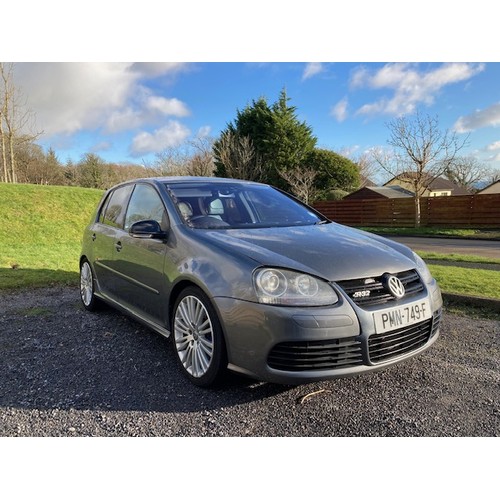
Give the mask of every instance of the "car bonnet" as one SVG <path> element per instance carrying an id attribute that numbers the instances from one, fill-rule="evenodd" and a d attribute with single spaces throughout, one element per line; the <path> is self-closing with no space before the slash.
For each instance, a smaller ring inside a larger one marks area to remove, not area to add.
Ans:
<path id="1" fill-rule="evenodd" d="M 386 272 L 395 273 L 414 268 L 415 264 L 409 256 L 412 252 L 407 248 L 383 238 L 377 237 L 333 223 L 321 225 L 244 229 L 202 231 L 205 237 L 231 252 L 236 252 L 247 256 L 265 266 L 289 268 L 313 274 L 330 281 L 377 276 Z"/>

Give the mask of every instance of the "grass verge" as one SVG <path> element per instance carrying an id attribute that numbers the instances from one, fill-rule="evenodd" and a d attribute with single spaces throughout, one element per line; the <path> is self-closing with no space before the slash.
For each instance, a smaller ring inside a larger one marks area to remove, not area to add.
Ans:
<path id="1" fill-rule="evenodd" d="M 459 267 L 429 264 L 429 269 L 441 287 L 442 291 L 458 294 L 497 299 L 500 299 L 500 271 L 496 271 L 481 269 L 474 269 Z"/>
<path id="2" fill-rule="evenodd" d="M 453 237 L 454 238 L 493 239 L 500 239 L 500 230 L 472 229 L 437 228 L 431 227 L 405 228 L 363 227 L 359 227 L 359 229 L 378 234 L 384 235 L 417 236 Z"/>

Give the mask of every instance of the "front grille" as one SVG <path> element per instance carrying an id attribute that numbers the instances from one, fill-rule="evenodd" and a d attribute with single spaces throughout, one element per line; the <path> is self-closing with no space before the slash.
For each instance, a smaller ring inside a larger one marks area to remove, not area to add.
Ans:
<path id="1" fill-rule="evenodd" d="M 338 369 L 359 366 L 366 364 L 363 360 L 363 345 L 366 353 L 366 340 L 360 341 L 361 337 L 349 337 L 349 338 L 312 341 L 285 342 L 275 345 L 268 356 L 268 365 L 277 370 L 297 372 L 304 371 L 314 371 Z M 381 334 L 373 334 L 368 339 L 368 356 L 372 364 L 378 364 L 410 353 L 422 347 L 437 333 L 441 321 L 442 309 L 434 313 L 432 318 L 420 323 Z"/>
<path id="2" fill-rule="evenodd" d="M 377 277 L 359 279 L 336 282 L 354 302 L 361 307 L 387 303 L 396 300 L 394 296 L 384 287 L 382 275 Z M 405 288 L 405 297 L 410 297 L 419 293 L 424 290 L 424 286 L 418 274 L 415 270 L 411 270 L 394 274 L 401 280 Z"/>
<path id="3" fill-rule="evenodd" d="M 441 310 L 435 312 L 432 318 L 423 322 L 381 334 L 374 334 L 368 338 L 369 355 L 371 362 L 375 364 L 410 353 L 424 346 L 428 341 L 438 330 L 441 317 Z"/>
<path id="4" fill-rule="evenodd" d="M 268 358 L 269 367 L 279 370 L 289 371 L 326 370 L 358 366 L 363 364 L 361 344 L 355 337 L 349 338 L 325 340 L 318 341 L 284 342 L 276 345 L 271 351 Z"/>

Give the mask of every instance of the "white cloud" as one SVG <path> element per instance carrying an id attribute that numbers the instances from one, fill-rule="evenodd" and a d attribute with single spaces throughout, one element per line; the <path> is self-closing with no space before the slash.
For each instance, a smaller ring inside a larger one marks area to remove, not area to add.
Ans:
<path id="1" fill-rule="evenodd" d="M 109 132 L 140 126 L 158 113 L 184 117 L 187 109 L 184 104 L 174 98 L 170 99 L 153 95 L 143 84 L 144 79 L 164 75 L 174 74 L 185 69 L 187 65 L 176 63 L 17 63 L 15 69 L 16 84 L 21 87 L 23 94 L 29 98 L 29 105 L 36 113 L 38 128 L 43 130 L 45 135 L 70 134 L 86 129 L 105 127 Z"/>
<path id="2" fill-rule="evenodd" d="M 497 103 L 482 110 L 478 110 L 471 114 L 458 119 L 454 126 L 455 130 L 460 133 L 472 131 L 476 129 L 491 126 L 496 126 L 500 124 L 500 103 Z"/>
<path id="3" fill-rule="evenodd" d="M 500 150 L 500 141 L 496 141 L 489 145 L 488 145 L 486 149 L 489 151 L 491 151 Z"/>
<path id="4" fill-rule="evenodd" d="M 133 139 L 131 147 L 131 154 L 136 157 L 140 155 L 159 152 L 166 148 L 179 146 L 191 133 L 189 129 L 179 122 L 171 119 L 167 124 L 151 133 L 143 131 L 136 135 Z"/>
<path id="5" fill-rule="evenodd" d="M 137 73 L 142 76 L 154 77 L 162 75 L 168 73 L 168 74 L 177 73 L 185 70 L 190 66 L 186 63 L 172 62 L 137 62 L 130 65 L 130 70 Z"/>
<path id="6" fill-rule="evenodd" d="M 314 62 L 312 62 L 307 64 L 305 68 L 302 76 L 302 80 L 305 80 L 314 76 L 324 71 L 324 67 L 323 67 L 322 63 Z"/>
<path id="7" fill-rule="evenodd" d="M 162 118 L 167 116 L 184 117 L 190 114 L 189 110 L 183 102 L 175 98 L 168 99 L 160 96 L 150 95 L 150 92 L 144 88 L 138 89 L 137 94 L 127 107 L 111 111 L 104 124 L 105 130 L 111 133 L 127 130 L 136 129 L 148 124 L 157 124 Z"/>
<path id="8" fill-rule="evenodd" d="M 401 63 L 385 64 L 379 71 L 371 72 L 363 66 L 353 72 L 350 82 L 351 88 L 369 88 L 377 90 L 390 90 L 394 93 L 389 96 L 385 96 L 374 102 L 365 104 L 358 109 L 357 114 L 368 115 L 378 114 L 401 115 L 414 112 L 419 104 L 431 105 L 434 101 L 435 97 L 443 87 L 455 83 L 461 82 L 469 79 L 484 69 L 484 64 L 447 63 L 428 71 L 422 71 L 417 64 Z"/>
<path id="9" fill-rule="evenodd" d="M 209 137 L 211 133 L 211 127 L 207 125 L 200 127 L 197 133 L 197 138 L 202 138 Z"/>
<path id="10" fill-rule="evenodd" d="M 94 145 L 91 149 L 92 152 L 99 152 L 108 151 L 112 148 L 112 144 L 108 141 L 103 141 Z"/>
<path id="11" fill-rule="evenodd" d="M 153 95 L 148 98 L 145 103 L 148 110 L 161 113 L 161 114 L 166 116 L 170 115 L 172 116 L 183 117 L 189 115 L 189 111 L 185 104 L 179 100 L 175 98 L 168 99 L 168 98 Z"/>
<path id="12" fill-rule="evenodd" d="M 336 118 L 338 122 L 340 122 L 344 121 L 347 117 L 347 111 L 348 101 L 347 97 L 342 98 L 337 104 L 332 107 L 330 114 Z"/>

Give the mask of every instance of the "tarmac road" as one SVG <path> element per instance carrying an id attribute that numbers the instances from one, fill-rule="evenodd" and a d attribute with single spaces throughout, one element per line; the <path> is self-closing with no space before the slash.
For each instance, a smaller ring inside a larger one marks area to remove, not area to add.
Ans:
<path id="1" fill-rule="evenodd" d="M 480 257 L 500 259 L 500 241 L 496 240 L 479 240 L 465 239 L 445 238 L 423 237 L 401 236 L 388 236 L 389 239 L 399 242 L 415 250 L 440 253 L 446 254 L 455 253 L 467 255 L 472 255 Z"/>

